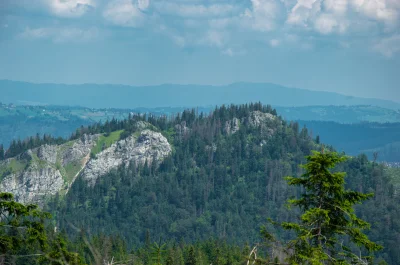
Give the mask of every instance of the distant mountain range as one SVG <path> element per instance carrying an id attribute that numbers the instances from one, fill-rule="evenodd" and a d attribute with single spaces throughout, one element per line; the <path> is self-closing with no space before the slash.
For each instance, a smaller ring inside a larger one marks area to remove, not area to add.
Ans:
<path id="1" fill-rule="evenodd" d="M 140 86 L 86 84 L 76 85 L 54 84 L 38 84 L 5 80 L 0 80 L 1 102 L 5 103 L 41 105 L 76 105 L 94 108 L 134 108 L 143 107 L 152 108 L 168 106 L 175 107 L 214 106 L 224 104 L 239 104 L 259 101 L 265 104 L 270 104 L 274 106 L 294 107 L 316 105 L 333 105 L 337 106 L 362 105 L 371 105 L 396 110 L 400 109 L 400 103 L 388 100 L 355 97 L 343 95 L 337 93 L 316 91 L 295 88 L 291 88 L 269 83 L 237 83 L 221 86 L 199 85 L 180 85 L 168 84 L 153 86 Z"/>
<path id="2" fill-rule="evenodd" d="M 296 120 L 319 121 L 330 121 L 345 124 L 361 123 L 365 122 L 386 123 L 400 123 L 400 110 L 389 109 L 370 105 L 352 106 L 331 106 L 315 106 L 293 107 L 275 107 L 280 115 L 287 120 Z"/>

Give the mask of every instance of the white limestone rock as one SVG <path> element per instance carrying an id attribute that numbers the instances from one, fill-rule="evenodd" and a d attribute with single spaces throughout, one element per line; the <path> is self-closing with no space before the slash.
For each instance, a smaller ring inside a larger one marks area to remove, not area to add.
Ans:
<path id="1" fill-rule="evenodd" d="M 171 153 L 172 149 L 166 138 L 160 133 L 149 130 L 143 130 L 138 137 L 132 135 L 125 139 L 119 141 L 98 154 L 95 159 L 91 159 L 88 163 L 82 174 L 83 178 L 87 180 L 89 185 L 93 186 L 98 178 L 110 171 L 122 165 L 123 163 L 127 164 L 134 162 L 134 163 L 143 164 L 146 162 L 151 163 L 153 160 L 160 161 Z"/>
<path id="2" fill-rule="evenodd" d="M 37 168 L 34 166 L 30 166 L 27 170 L 9 175 L 0 183 L 0 191 L 13 193 L 17 201 L 23 203 L 37 203 L 41 206 L 46 197 L 54 195 L 64 187 L 64 180 L 59 170 L 51 167 Z"/>
<path id="3" fill-rule="evenodd" d="M 240 120 L 235 117 L 230 121 L 226 121 L 224 129 L 225 132 L 229 135 L 236 133 L 240 128 Z"/>

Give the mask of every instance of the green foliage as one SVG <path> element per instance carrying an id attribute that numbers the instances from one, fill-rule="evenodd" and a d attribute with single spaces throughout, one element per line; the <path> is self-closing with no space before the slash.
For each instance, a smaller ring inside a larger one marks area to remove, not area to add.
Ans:
<path id="1" fill-rule="evenodd" d="M 70 252 L 68 249 L 68 242 L 65 236 L 61 234 L 57 234 L 55 238 L 51 243 L 50 249 L 46 255 L 39 257 L 39 264 L 60 265 L 84 265 L 83 259 L 78 253 Z"/>
<path id="2" fill-rule="evenodd" d="M 82 162 L 78 161 L 74 161 L 72 162 L 71 162 L 64 167 L 65 168 L 66 176 L 68 182 L 71 182 L 73 178 L 82 168 Z"/>
<path id="3" fill-rule="evenodd" d="M 162 244 L 159 244 L 157 243 L 155 241 L 151 247 L 151 254 L 153 263 L 151 264 L 157 265 L 161 265 L 162 263 L 162 259 L 166 251 L 165 249 L 166 247 L 166 243 Z"/>
<path id="4" fill-rule="evenodd" d="M 44 224 L 44 219 L 49 218 L 51 214 L 40 211 L 36 205 L 25 205 L 15 202 L 12 193 L 0 193 L 0 255 L 7 259 L 17 255 L 19 251 L 25 248 L 29 250 L 33 250 L 37 248 L 43 250 L 47 248 L 47 239 Z"/>
<path id="5" fill-rule="evenodd" d="M 368 256 L 359 256 L 351 251 L 350 247 L 346 246 L 343 242 L 346 238 L 357 246 L 362 246 L 369 252 L 380 250 L 381 246 L 369 240 L 362 230 L 371 228 L 369 223 L 357 217 L 354 211 L 354 205 L 370 198 L 374 195 L 372 193 L 366 194 L 350 190 L 345 190 L 344 186 L 345 182 L 345 172 L 331 172 L 330 170 L 340 163 L 345 161 L 347 157 L 341 157 L 337 153 L 331 152 L 326 153 L 314 152 L 313 155 L 307 157 L 307 164 L 303 166 L 306 172 L 300 177 L 287 177 L 288 184 L 292 186 L 297 186 L 302 187 L 304 191 L 300 199 L 295 199 L 289 200 L 289 205 L 298 206 L 302 212 L 300 219 L 300 223 L 283 222 L 282 227 L 287 230 L 294 230 L 298 237 L 289 243 L 289 250 L 292 251 L 289 260 L 291 264 L 363 264 L 372 258 Z"/>
<path id="6" fill-rule="evenodd" d="M 3 145 L 4 144 L 0 144 L 0 161 L 5 159 L 5 151 Z"/>
<path id="7" fill-rule="evenodd" d="M 70 224 L 86 230 L 90 229 L 93 234 L 120 235 L 125 239 L 128 247 L 138 246 L 146 242 L 146 231 L 172 242 L 186 241 L 190 243 L 207 240 L 211 237 L 223 238 L 240 246 L 249 241 L 252 245 L 260 240 L 259 228 L 268 217 L 281 222 L 293 222 L 300 212 L 296 206 L 293 211 L 288 211 L 285 202 L 289 197 L 298 196 L 301 190 L 286 184 L 284 175 L 300 176 L 305 171 L 297 165 L 307 162 L 304 157 L 311 154 L 311 150 L 324 147 L 315 143 L 306 128 L 302 128 L 296 123 L 287 123 L 278 117 L 267 122 L 264 127 L 250 126 L 248 118 L 253 110 L 273 114 L 273 108 L 259 104 L 221 106 L 209 115 L 199 114 L 190 110 L 178 115 L 167 118 L 142 115 L 132 116 L 127 120 L 80 129 L 81 132 L 105 133 L 107 125 L 112 130 L 123 130 L 128 133 L 136 132 L 136 121 L 146 121 L 170 138 L 170 142 L 174 143 L 172 154 L 159 163 L 140 165 L 132 163 L 128 166 L 124 165 L 99 178 L 94 186 L 88 186 L 84 179 L 78 177 L 63 200 L 51 202 L 49 210 L 56 216 L 61 228 L 72 234 Z M 374 192 L 375 196 L 361 205 L 356 205 L 355 213 L 372 224 L 371 230 L 365 232 L 372 240 L 377 241 L 386 248 L 375 254 L 377 260 L 382 259 L 393 265 L 400 263 L 400 253 L 395 250 L 400 243 L 400 214 L 398 208 L 400 197 L 393 183 L 393 175 L 390 179 L 383 165 L 369 162 L 366 156 L 357 156 L 338 164 L 336 170 L 348 172 L 345 188 L 362 192 Z M 287 241 L 292 238 L 293 232 L 281 231 L 273 227 L 267 227 L 276 240 Z M 225 124 L 234 118 L 241 120 L 239 131 L 229 135 L 225 129 Z M 142 259 L 144 264 L 151 264 L 150 249 Z M 184 262 L 187 252 L 172 258 Z M 176 128 L 184 125 L 190 129 L 183 133 Z M 283 261 L 283 255 L 279 254 L 279 259 Z M 202 258 L 195 254 L 199 262 Z"/>
<path id="8" fill-rule="evenodd" d="M 28 150 L 28 149 L 32 149 L 40 146 L 46 144 L 62 144 L 68 141 L 60 137 L 56 138 L 53 137 L 49 135 L 45 134 L 41 138 L 39 134 L 35 134 L 37 135 L 35 137 L 31 136 L 21 141 L 20 139 L 16 140 L 14 139 L 5 153 L 5 158 L 9 158 L 14 157 Z"/>
<path id="9" fill-rule="evenodd" d="M 11 193 L 0 193 L 0 264 L 40 264 L 63 265 L 84 265 L 82 259 L 79 255 L 68 250 L 68 241 L 63 235 L 57 234 L 53 239 L 48 237 L 49 233 L 45 226 L 45 221 L 52 217 L 49 213 L 41 211 L 37 205 L 30 204 L 26 205 L 16 202 Z"/>
<path id="10" fill-rule="evenodd" d="M 24 159 L 20 160 L 14 158 L 4 162 L 0 163 L 0 181 L 5 177 L 10 174 L 19 172 L 26 168 L 29 162 L 28 161 Z"/>
<path id="11" fill-rule="evenodd" d="M 111 146 L 111 145 L 119 140 L 122 132 L 124 131 L 122 130 L 118 130 L 120 131 L 115 131 L 110 133 L 107 135 L 101 135 L 97 141 L 95 146 L 92 148 L 91 152 L 94 156 L 99 153 L 103 150 Z"/>
<path id="12" fill-rule="evenodd" d="M 197 259 L 196 261 L 195 251 L 193 246 L 190 246 L 188 252 L 187 257 L 185 263 L 185 265 L 197 265 Z"/>

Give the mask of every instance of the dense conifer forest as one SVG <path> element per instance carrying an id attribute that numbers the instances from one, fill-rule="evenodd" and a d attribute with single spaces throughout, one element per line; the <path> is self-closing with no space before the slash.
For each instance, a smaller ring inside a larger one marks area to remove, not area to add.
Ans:
<path id="1" fill-rule="evenodd" d="M 194 109 L 172 116 L 131 115 L 127 120 L 113 120 L 78 129 L 70 139 L 76 139 L 85 134 L 106 133 L 122 129 L 121 139 L 135 132 L 137 121 L 146 121 L 165 136 L 174 148 L 172 154 L 161 162 L 147 161 L 144 165 L 128 164 L 98 179 L 92 188 L 79 176 L 66 195 L 58 195 L 50 200 L 44 210 L 51 213 L 52 217 L 47 223 L 51 230 L 56 227 L 59 232 L 58 240 L 64 240 L 66 251 L 79 254 L 80 258 L 76 263 L 103 264 L 104 260 L 125 261 L 119 264 L 219 264 L 223 265 L 246 264 L 249 255 L 255 246 L 259 246 L 258 263 L 266 262 L 268 257 L 277 264 L 284 264 L 285 252 L 278 247 L 294 238 L 295 233 L 276 227 L 275 223 L 298 222 L 302 209 L 287 207 L 287 199 L 302 196 L 304 188 L 287 185 L 286 176 L 301 177 L 307 170 L 299 165 L 307 163 L 306 157 L 312 154 L 312 150 L 329 153 L 335 150 L 331 147 L 325 146 L 311 136 L 307 128 L 300 128 L 298 123 L 283 121 L 271 107 L 258 104 L 222 106 L 207 114 L 199 113 Z M 383 246 L 382 250 L 372 253 L 375 257 L 369 264 L 400 264 L 400 256 L 397 250 L 400 243 L 400 198 L 396 181 L 398 171 L 388 171 L 383 165 L 369 161 L 365 155 L 339 161 L 333 172 L 346 171 L 345 188 L 358 192 L 375 194 L 370 199 L 355 207 L 356 215 L 371 224 L 371 230 L 364 231 L 370 239 Z M 253 122 L 248 118 L 255 114 L 266 118 L 259 122 Z M 236 119 L 239 126 L 234 131 L 232 125 Z M 350 250 L 359 251 L 355 245 L 351 245 Z M 303 261 L 297 264 L 318 264 Z M 343 264 L 339 263 L 320 263 L 325 264 Z"/>

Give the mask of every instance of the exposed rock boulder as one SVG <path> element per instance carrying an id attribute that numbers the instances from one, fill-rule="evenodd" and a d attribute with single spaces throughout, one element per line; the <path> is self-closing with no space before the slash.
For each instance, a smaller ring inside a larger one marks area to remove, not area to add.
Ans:
<path id="1" fill-rule="evenodd" d="M 190 127 L 189 129 L 186 125 L 186 122 L 184 121 L 182 122 L 180 123 L 182 124 L 179 124 L 175 125 L 175 129 L 178 135 L 182 136 L 183 134 L 183 136 L 190 132 Z"/>
<path id="2" fill-rule="evenodd" d="M 166 138 L 160 133 L 149 130 L 145 130 L 137 137 L 132 135 L 125 139 L 119 141 L 108 148 L 97 154 L 96 158 L 89 161 L 86 167 L 83 171 L 82 176 L 87 180 L 89 185 L 94 185 L 98 177 L 102 176 L 111 170 L 116 168 L 123 164 L 136 163 L 144 164 L 146 161 L 150 164 L 153 160 L 160 161 L 165 157 L 171 153 L 172 149 Z"/>
<path id="3" fill-rule="evenodd" d="M 46 144 L 36 149 L 37 154 L 38 158 L 45 161 L 49 163 L 56 164 L 57 160 L 57 156 L 55 154 L 59 153 L 58 152 L 59 146 L 55 145 L 48 145 Z"/>
<path id="4" fill-rule="evenodd" d="M 0 169 L 3 168 L 9 174 L 3 174 L 4 179 L 0 183 L 0 191 L 13 193 L 17 201 L 25 203 L 35 203 L 42 205 L 46 198 L 64 190 L 66 191 L 75 178 L 79 171 L 85 166 L 86 158 L 89 157 L 90 152 L 98 136 L 88 136 L 86 135 L 77 140 L 60 145 L 44 145 L 32 150 L 29 150 L 14 158 L 9 159 L 0 164 Z M 66 168 L 71 162 L 81 166 L 81 168 Z M 19 166 L 12 166 L 12 164 L 17 165 Z"/>
<path id="5" fill-rule="evenodd" d="M 236 133 L 240 128 L 240 120 L 235 117 L 230 121 L 226 121 L 225 125 L 224 130 L 228 135 Z"/>
<path id="6" fill-rule="evenodd" d="M 267 139 L 271 137 L 275 132 L 276 127 L 281 125 L 281 121 L 275 116 L 269 113 L 265 113 L 258 111 L 254 111 L 250 113 L 250 114 L 246 119 L 246 121 L 250 126 L 260 128 L 261 130 L 262 135 Z M 263 142 L 262 145 L 263 145 L 267 142 Z M 275 124 L 278 122 L 280 124 Z"/>
<path id="7" fill-rule="evenodd" d="M 108 148 L 97 154 L 96 159 L 89 159 L 91 151 L 96 144 L 99 135 L 84 135 L 79 139 L 60 145 L 44 145 L 35 149 L 27 151 L 17 157 L 0 162 L 0 167 L 3 177 L 0 183 L 0 190 L 13 193 L 18 201 L 25 203 L 37 203 L 41 206 L 47 196 L 51 196 L 61 191 L 68 192 L 69 188 L 81 172 L 85 180 L 87 180 L 89 185 L 94 185 L 97 178 L 101 176 L 123 164 L 136 163 L 144 164 L 146 162 L 160 161 L 172 151 L 171 147 L 166 138 L 160 133 L 146 129 L 138 133 L 130 136 L 113 144 Z M 148 128 L 148 123 L 142 123 L 137 126 L 143 128 Z"/>
<path id="8" fill-rule="evenodd" d="M 78 161 L 82 159 L 89 154 L 90 154 L 91 150 L 96 143 L 96 141 L 98 137 L 98 135 L 84 135 L 84 136 L 77 140 L 72 144 L 72 146 L 66 148 L 62 153 L 62 165 L 65 166 L 73 162 Z"/>
<path id="9" fill-rule="evenodd" d="M 251 112 L 247 120 L 248 120 L 249 124 L 254 127 L 257 127 L 261 125 L 268 125 L 268 123 L 275 120 L 276 118 L 277 117 L 269 113 L 265 113 L 258 111 L 254 111 L 252 112 Z"/>
<path id="10" fill-rule="evenodd" d="M 1 191 L 13 193 L 17 201 L 24 203 L 37 203 L 41 206 L 46 196 L 54 195 L 64 187 L 64 180 L 59 170 L 48 166 L 41 168 L 36 168 L 36 166 L 32 165 L 27 170 L 9 175 L 0 183 L 0 189 Z"/>

